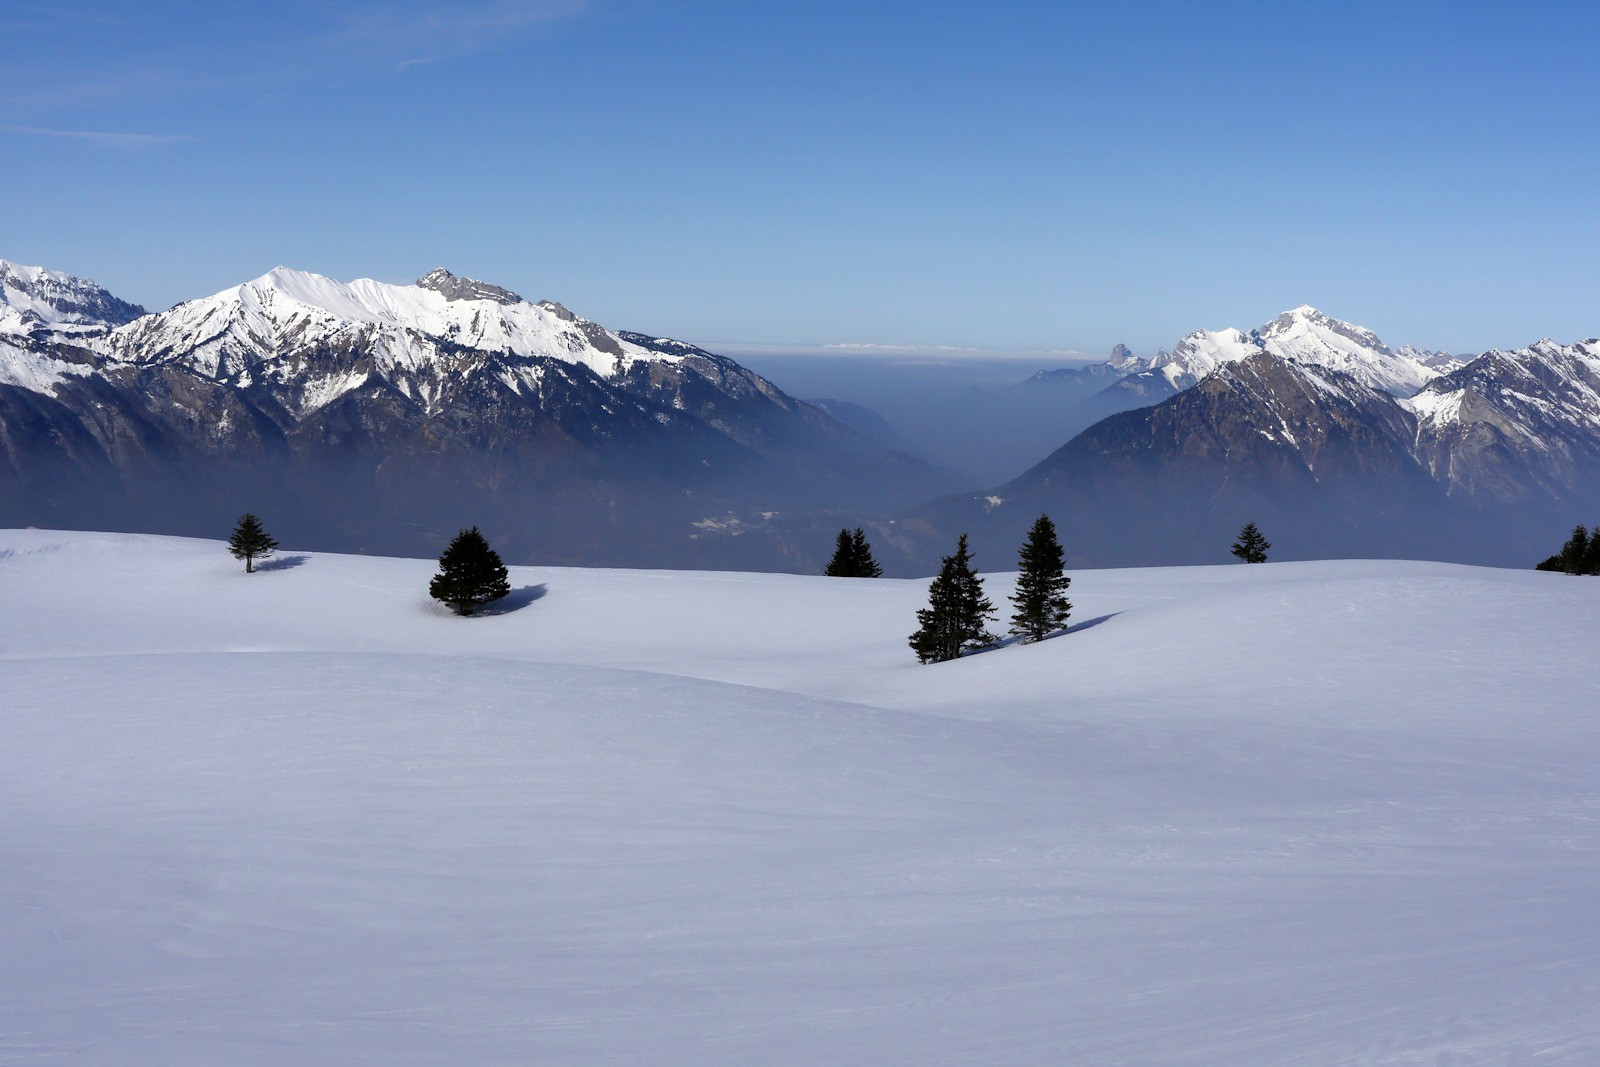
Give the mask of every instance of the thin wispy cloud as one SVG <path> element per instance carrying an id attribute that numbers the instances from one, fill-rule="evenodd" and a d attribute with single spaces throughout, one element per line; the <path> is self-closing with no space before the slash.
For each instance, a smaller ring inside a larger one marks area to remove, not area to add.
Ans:
<path id="1" fill-rule="evenodd" d="M 469 2 L 439 2 L 396 4 L 370 4 L 340 12 L 324 41 L 340 51 L 349 49 L 389 55 L 399 70 L 503 47 L 511 35 L 581 14 L 591 6 L 591 0 L 473 0 Z"/>
<path id="2" fill-rule="evenodd" d="M 201 139 L 193 135 L 62 129 L 26 126 L 0 125 L 0 133 L 78 141 L 106 148 L 126 149 L 146 149 L 194 142 Z"/>
<path id="3" fill-rule="evenodd" d="M 94 64 L 69 64 L 58 54 L 62 33 L 37 22 L 17 26 L 23 44 L 33 43 L 32 59 L 0 66 L 0 108 L 17 118 L 154 98 L 214 97 L 219 94 L 270 91 L 330 79 L 348 80 L 464 58 L 513 46 L 540 27 L 584 14 L 595 0 L 446 0 L 381 3 L 367 1 L 350 6 L 291 2 L 270 25 L 239 40 L 237 47 L 217 52 L 189 33 L 159 34 L 150 26 L 151 40 L 144 48 L 129 44 L 109 26 L 94 39 L 101 53 Z M 84 51 L 84 42 L 76 42 L 66 54 Z"/>

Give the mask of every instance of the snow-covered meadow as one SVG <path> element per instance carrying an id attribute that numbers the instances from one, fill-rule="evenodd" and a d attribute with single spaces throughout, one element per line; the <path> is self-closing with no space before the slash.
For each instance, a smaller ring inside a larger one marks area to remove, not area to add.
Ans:
<path id="1" fill-rule="evenodd" d="M 1086 572 L 1073 576 L 1074 633 L 937 666 L 917 666 L 905 643 L 927 583 L 760 575 L 513 568 L 509 610 L 458 620 L 425 597 L 433 562 L 285 552 L 276 567 L 248 577 L 217 542 L 119 535 L 0 531 L 0 1062 L 95 1064 L 1587 1064 L 1600 1062 L 1600 580 L 1423 563 L 1337 562 Z M 1010 576 L 990 575 L 989 595 L 1002 604 Z M 979 568 L 1010 565 L 980 544 Z"/>

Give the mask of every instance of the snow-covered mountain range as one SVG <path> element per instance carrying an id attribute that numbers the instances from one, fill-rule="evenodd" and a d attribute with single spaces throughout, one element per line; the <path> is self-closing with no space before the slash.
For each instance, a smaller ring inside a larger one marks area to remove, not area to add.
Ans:
<path id="1" fill-rule="evenodd" d="M 334 548 L 425 553 L 460 525 L 479 521 L 516 555 L 585 563 L 812 568 L 838 522 L 886 517 L 952 488 L 929 466 L 896 450 L 891 436 L 856 430 L 733 361 L 678 340 L 606 328 L 550 301 L 533 302 L 501 287 L 435 269 L 411 285 L 339 280 L 281 267 L 251 281 L 152 315 L 80 277 L 0 262 L 0 524 L 113 527 L 208 534 L 246 509 L 285 515 L 314 543 Z M 1600 514 L 1600 341 L 1551 342 L 1467 358 L 1386 343 L 1370 331 L 1302 305 L 1252 330 L 1201 330 L 1146 360 L 1119 346 L 1105 363 L 1029 380 L 1066 388 L 1049 396 L 1096 394 L 1112 412 L 1012 482 L 903 513 L 910 522 L 880 525 L 890 567 L 925 568 L 952 531 L 993 527 L 1009 543 L 1042 510 L 1083 514 L 1082 562 L 1186 561 L 1248 513 L 1292 534 L 1302 555 L 1407 554 L 1502 563 L 1549 540 L 1549 530 Z"/>
<path id="2" fill-rule="evenodd" d="M 928 465 L 883 447 L 733 361 L 680 341 L 608 329 L 549 301 L 534 303 L 500 287 L 435 269 L 411 285 L 339 280 L 283 267 L 208 297 L 148 315 L 81 278 L 0 261 L 5 332 L 0 334 L 0 457 L 17 487 L 0 506 L 11 524 L 125 524 L 175 532 L 205 532 L 232 509 L 278 510 L 314 527 L 329 546 L 423 552 L 433 539 L 471 521 L 502 525 L 511 549 L 588 562 L 719 563 L 704 541 L 708 529 L 745 529 L 740 514 L 795 514 L 823 506 L 850 508 L 897 497 L 907 503 L 939 483 Z M 773 563 L 774 545 L 756 560 L 739 558 L 759 539 L 747 538 L 729 552 L 729 563 Z"/>
<path id="3" fill-rule="evenodd" d="M 1272 523 L 1300 556 L 1406 554 L 1499 563 L 1519 562 L 1551 534 L 1600 509 L 1600 341 L 1560 344 L 1546 340 L 1523 349 L 1487 352 L 1469 359 L 1407 346 L 1393 349 L 1371 332 L 1303 305 L 1254 330 L 1197 331 L 1103 391 L 1119 411 L 1085 430 L 1013 482 L 936 504 L 916 514 L 945 537 L 953 530 L 992 528 L 1000 541 L 1015 540 L 1040 510 L 1076 516 L 1083 560 L 1098 563 L 1202 561 L 1246 519 Z"/>

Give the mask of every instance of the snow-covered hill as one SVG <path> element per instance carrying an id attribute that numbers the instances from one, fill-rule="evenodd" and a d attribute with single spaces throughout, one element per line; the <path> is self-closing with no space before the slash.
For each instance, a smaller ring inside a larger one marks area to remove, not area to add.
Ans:
<path id="1" fill-rule="evenodd" d="M 917 667 L 904 643 L 927 583 L 762 575 L 513 568 L 511 610 L 464 621 L 441 613 L 423 595 L 431 562 L 286 553 L 276 568 L 246 577 L 216 542 L 10 530 L 0 545 L 0 1061 L 186 1065 L 222 1063 L 1103 1064 L 1592 1063 L 1600 1056 L 1593 1011 L 1600 959 L 1592 902 L 1600 896 L 1600 731 L 1589 647 L 1600 617 L 1591 579 L 1416 563 L 1352 562 L 1089 572 L 1073 576 L 1074 633 L 934 667 Z"/>

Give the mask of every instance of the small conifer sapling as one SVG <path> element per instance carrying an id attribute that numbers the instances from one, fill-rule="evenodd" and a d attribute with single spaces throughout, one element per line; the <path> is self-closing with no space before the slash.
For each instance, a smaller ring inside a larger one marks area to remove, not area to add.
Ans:
<path id="1" fill-rule="evenodd" d="M 1252 564 L 1268 562 L 1267 552 L 1271 545 L 1252 522 L 1247 522 L 1241 529 L 1238 539 L 1231 547 L 1231 552 L 1243 562 Z"/>
<path id="2" fill-rule="evenodd" d="M 489 545 L 476 526 L 459 532 L 439 557 L 439 573 L 430 581 L 429 592 L 432 597 L 447 604 L 459 615 L 468 616 L 477 608 L 507 596 L 510 592 L 508 572 L 500 557 Z"/>
<path id="3" fill-rule="evenodd" d="M 247 573 L 253 572 L 255 560 L 268 556 L 278 548 L 278 541 L 265 533 L 258 517 L 252 513 L 245 513 L 237 522 L 228 542 L 229 551 L 234 558 L 244 561 Z"/>
<path id="4" fill-rule="evenodd" d="M 1011 617 L 1011 632 L 1030 642 L 1035 642 L 1064 627 L 1070 614 L 1071 605 L 1066 595 L 1070 580 L 1064 573 L 1064 553 L 1053 524 L 1047 515 L 1041 515 L 1032 526 L 1019 552 L 1019 577 L 1011 600 L 1016 610 Z"/>

